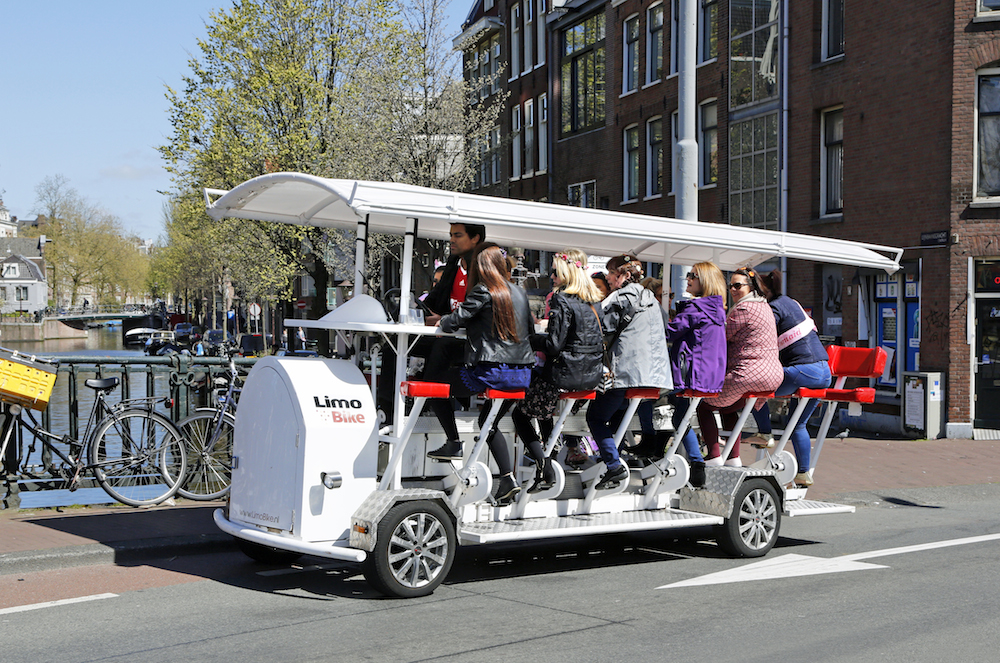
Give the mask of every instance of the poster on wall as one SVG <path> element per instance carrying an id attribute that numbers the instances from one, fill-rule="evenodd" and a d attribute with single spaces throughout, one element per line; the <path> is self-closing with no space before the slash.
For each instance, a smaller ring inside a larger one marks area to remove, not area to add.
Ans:
<path id="1" fill-rule="evenodd" d="M 841 267 L 837 266 L 823 266 L 823 289 L 822 322 L 823 334 L 836 337 L 842 336 L 843 323 L 842 304 L 842 291 L 843 279 Z"/>

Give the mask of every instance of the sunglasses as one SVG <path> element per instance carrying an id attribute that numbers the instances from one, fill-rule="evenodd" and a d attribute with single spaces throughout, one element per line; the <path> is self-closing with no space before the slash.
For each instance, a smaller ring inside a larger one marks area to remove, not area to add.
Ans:
<path id="1" fill-rule="evenodd" d="M 738 290 L 748 286 L 750 284 L 742 283 L 730 283 L 729 288 L 734 290 Z"/>
<path id="2" fill-rule="evenodd" d="M 699 278 L 698 275 L 693 272 L 688 272 L 685 278 L 688 280 L 696 280 Z"/>

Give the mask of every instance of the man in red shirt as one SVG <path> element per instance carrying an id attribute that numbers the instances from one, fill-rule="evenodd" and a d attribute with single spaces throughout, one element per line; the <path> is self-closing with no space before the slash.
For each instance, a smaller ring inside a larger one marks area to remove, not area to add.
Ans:
<path id="1" fill-rule="evenodd" d="M 425 316 L 425 324 L 432 326 L 436 324 L 440 317 L 455 310 L 465 299 L 467 283 L 468 259 L 477 245 L 485 240 L 485 226 L 477 224 L 459 224 L 451 224 L 450 233 L 450 255 L 439 283 L 430 292 L 424 302 L 434 315 Z"/>

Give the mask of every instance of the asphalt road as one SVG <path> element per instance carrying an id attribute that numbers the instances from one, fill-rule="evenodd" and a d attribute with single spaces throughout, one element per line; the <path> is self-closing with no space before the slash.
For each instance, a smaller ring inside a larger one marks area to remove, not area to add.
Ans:
<path id="1" fill-rule="evenodd" d="M 997 661 L 1000 657 L 1000 484 L 850 494 L 857 514 L 784 519 L 778 546 L 764 560 L 734 560 L 721 555 L 705 531 L 683 540 L 654 535 L 571 540 L 552 544 L 462 549 L 448 581 L 431 596 L 412 600 L 383 599 L 351 568 L 306 558 L 297 568 L 260 566 L 235 553 L 187 557 L 138 566 L 97 566 L 0 577 L 0 633 L 5 660 L 70 663 L 77 661 L 227 661 L 529 661 L 564 662 L 633 660 L 640 661 Z M 88 600 L 23 610 L 25 606 L 81 598 Z"/>

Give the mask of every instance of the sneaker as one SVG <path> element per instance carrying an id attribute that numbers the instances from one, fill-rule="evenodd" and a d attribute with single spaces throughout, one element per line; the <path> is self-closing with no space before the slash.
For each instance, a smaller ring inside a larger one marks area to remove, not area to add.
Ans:
<path id="1" fill-rule="evenodd" d="M 724 462 L 720 455 L 719 457 L 707 459 L 706 458 L 705 463 L 706 466 L 723 466 Z"/>
<path id="2" fill-rule="evenodd" d="M 596 486 L 596 490 L 605 490 L 618 487 L 623 480 L 628 481 L 630 474 L 628 468 L 620 464 L 616 470 L 608 470 Z"/>
<path id="3" fill-rule="evenodd" d="M 775 447 L 775 441 L 772 435 L 768 434 L 766 435 L 757 435 L 751 436 L 745 439 L 745 442 L 757 448 L 764 449 L 769 449 Z"/>
<path id="4" fill-rule="evenodd" d="M 449 440 L 441 447 L 428 453 L 427 457 L 435 460 L 447 462 L 456 460 L 461 461 L 463 457 L 463 449 L 461 440 Z"/>
<path id="5" fill-rule="evenodd" d="M 570 447 L 567 450 L 565 461 L 569 466 L 578 467 L 584 465 L 589 460 L 589 456 L 580 449 L 579 445 Z"/>
<path id="6" fill-rule="evenodd" d="M 724 463 L 725 466 L 736 467 L 741 467 L 743 466 L 741 458 L 737 456 L 737 457 L 727 459 Z"/>
<path id="7" fill-rule="evenodd" d="M 497 506 L 505 506 L 510 504 L 517 493 L 521 491 L 521 488 L 510 475 L 503 475 L 499 481 L 496 490 L 492 496 Z"/>
<path id="8" fill-rule="evenodd" d="M 794 478 L 794 485 L 806 487 L 813 485 L 813 480 L 809 472 L 801 472 L 796 474 Z"/>

